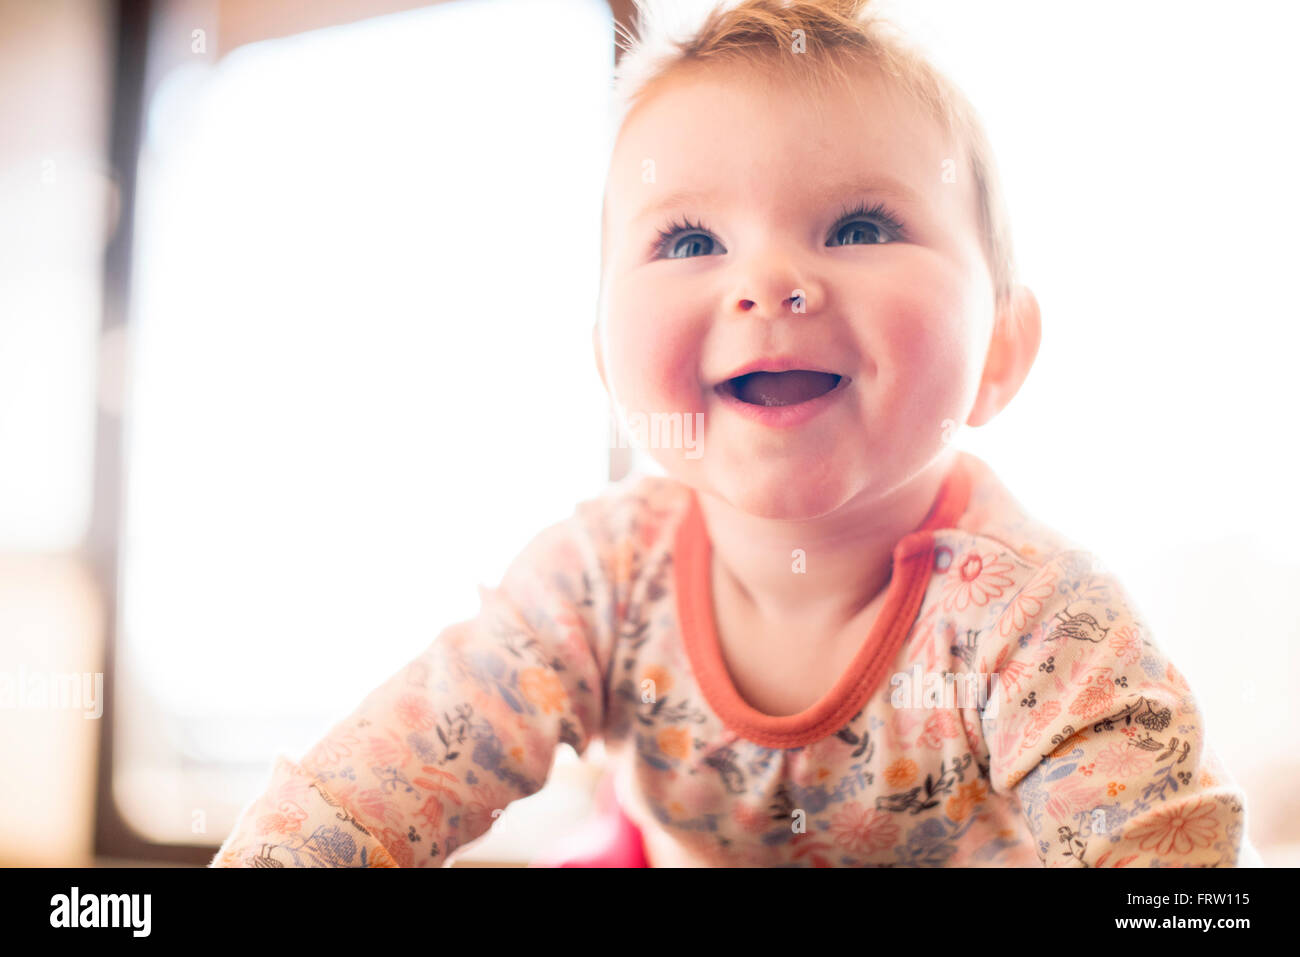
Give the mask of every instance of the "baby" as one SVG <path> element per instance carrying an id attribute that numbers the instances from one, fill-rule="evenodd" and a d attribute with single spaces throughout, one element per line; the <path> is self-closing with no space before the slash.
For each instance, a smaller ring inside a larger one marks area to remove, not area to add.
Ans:
<path id="1" fill-rule="evenodd" d="M 1251 862 L 1242 793 L 1206 744 L 1206 728 L 1186 680 L 1157 646 L 1125 588 L 1086 551 L 1026 514 L 986 463 L 951 443 L 957 428 L 989 422 L 1016 394 L 1037 355 L 1041 323 L 1035 297 L 1014 281 L 1007 225 L 989 149 L 970 106 L 945 78 L 854 0 L 723 3 L 685 35 L 670 36 L 643 6 L 638 41 L 619 64 L 620 121 L 606 185 L 601 293 L 594 339 L 601 379 L 622 412 L 703 422 L 702 443 L 650 442 L 647 450 L 666 475 L 630 475 L 531 541 L 472 620 L 449 627 L 298 762 L 279 757 L 267 792 L 245 810 L 212 866 L 437 866 L 486 832 L 503 807 L 542 788 L 561 741 L 581 753 L 601 741 L 620 807 L 637 827 L 651 866 L 1234 866 Z"/>

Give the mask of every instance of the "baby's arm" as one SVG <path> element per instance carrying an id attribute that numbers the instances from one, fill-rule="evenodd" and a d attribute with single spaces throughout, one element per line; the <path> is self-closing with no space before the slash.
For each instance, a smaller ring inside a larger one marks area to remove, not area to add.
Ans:
<path id="1" fill-rule="evenodd" d="M 246 809 L 209 866 L 424 867 L 445 865 L 450 854 L 487 832 L 499 811 L 545 784 L 558 743 L 568 743 L 582 754 L 604 719 L 603 676 L 607 665 L 610 603 L 600 591 L 600 557 L 584 533 L 581 514 L 540 534 L 513 563 L 497 589 L 481 589 L 482 606 L 477 618 L 445 628 L 422 654 L 371 693 L 297 763 L 278 757 L 266 792 Z"/>
<path id="2" fill-rule="evenodd" d="M 1089 555 L 1072 551 L 1054 558 L 1012 602 L 1001 623 L 981 646 L 982 669 L 998 673 L 1002 691 L 995 714 L 986 705 L 983 725 L 994 791 L 1017 795 L 1044 865 L 1084 867 L 1239 866 L 1244 844 L 1244 796 L 1206 744 L 1204 722 L 1185 679 L 1152 641 L 1121 584 L 1109 575 L 1091 573 Z"/>

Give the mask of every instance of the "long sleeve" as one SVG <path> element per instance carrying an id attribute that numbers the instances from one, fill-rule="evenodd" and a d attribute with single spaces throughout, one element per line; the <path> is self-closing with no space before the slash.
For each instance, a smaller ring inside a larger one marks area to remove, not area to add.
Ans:
<path id="1" fill-rule="evenodd" d="M 505 806 L 540 789 L 548 776 L 556 748 L 563 741 L 582 754 L 605 720 L 604 677 L 610 654 L 609 597 L 601 594 L 603 554 L 586 532 L 583 503 L 577 515 L 542 532 L 511 565 L 497 589 L 480 589 L 481 607 L 476 618 L 445 628 L 425 651 L 370 694 L 298 762 L 278 756 L 266 791 L 246 808 L 209 866 L 424 867 L 445 865 L 450 854 L 484 834 Z"/>
<path id="2" fill-rule="evenodd" d="M 981 716 L 994 791 L 1016 796 L 1044 866 L 1094 867 L 1240 866 L 1254 853 L 1246 841 L 1244 796 L 1207 745 L 1202 718 L 1187 681 L 1154 643 L 1124 588 L 1112 576 L 1094 570 L 1088 553 L 1071 550 L 1046 563 L 1009 601 L 997 624 L 980 646 L 980 671 L 998 676 Z"/>

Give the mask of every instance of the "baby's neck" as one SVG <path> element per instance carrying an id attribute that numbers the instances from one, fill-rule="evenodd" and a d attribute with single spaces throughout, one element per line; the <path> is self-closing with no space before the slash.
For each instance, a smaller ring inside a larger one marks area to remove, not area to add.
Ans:
<path id="1" fill-rule="evenodd" d="M 845 626 L 881 596 L 892 574 L 892 552 L 899 540 L 922 524 L 934 503 L 956 455 L 952 449 L 883 500 L 850 503 L 829 516 L 806 523 L 772 521 L 748 515 L 715 496 L 702 492 L 697 495 L 711 542 L 715 599 L 738 605 L 757 620 L 813 628 L 830 635 Z"/>

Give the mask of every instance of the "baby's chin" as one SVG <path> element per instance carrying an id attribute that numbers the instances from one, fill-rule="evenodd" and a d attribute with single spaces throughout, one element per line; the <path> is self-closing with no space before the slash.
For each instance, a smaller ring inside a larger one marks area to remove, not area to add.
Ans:
<path id="1" fill-rule="evenodd" d="M 710 462 L 705 458 L 695 462 L 661 462 L 670 475 L 697 490 L 719 498 L 738 510 L 754 517 L 784 521 L 810 521 L 829 515 L 849 502 L 861 489 L 861 484 L 853 481 L 852 469 L 846 469 L 843 463 L 828 459 L 817 462 L 796 461 L 776 462 L 747 462 L 740 468 L 722 461 Z"/>
<path id="2" fill-rule="evenodd" d="M 744 513 L 759 518 L 786 521 L 811 521 L 833 513 L 847 503 L 853 496 L 853 492 L 842 479 L 820 479 L 810 476 L 797 477 L 757 475 L 725 479 L 711 484 L 710 491 Z"/>
<path id="3" fill-rule="evenodd" d="M 739 499 L 727 498 L 728 504 L 752 517 L 773 521 L 792 522 L 812 522 L 833 512 L 841 503 L 829 505 L 825 502 L 807 503 L 765 499 L 754 496 L 747 496 Z"/>

